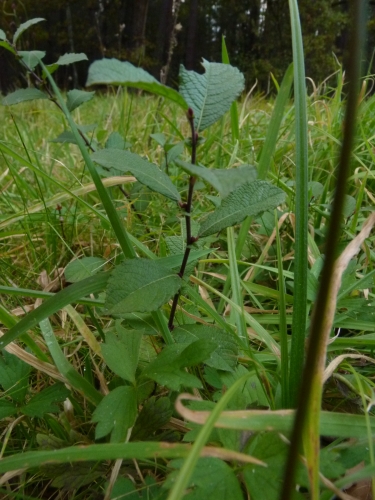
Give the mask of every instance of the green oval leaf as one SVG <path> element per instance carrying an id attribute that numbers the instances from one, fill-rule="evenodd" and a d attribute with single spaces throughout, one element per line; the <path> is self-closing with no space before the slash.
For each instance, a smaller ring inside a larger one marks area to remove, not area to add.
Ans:
<path id="1" fill-rule="evenodd" d="M 113 168 L 122 172 L 129 172 L 136 177 L 138 181 L 153 190 L 175 201 L 180 201 L 180 195 L 176 188 L 168 176 L 163 172 L 154 164 L 144 159 L 138 155 L 125 150 L 113 149 L 105 149 L 94 153 L 91 157 L 96 163 L 109 169 Z"/>
<path id="2" fill-rule="evenodd" d="M 46 20 L 43 18 L 36 18 L 29 20 L 26 22 L 21 24 L 18 28 L 14 34 L 13 39 L 13 44 L 17 44 L 16 43 L 21 34 L 33 25 Z"/>
<path id="3" fill-rule="evenodd" d="M 181 78 L 180 92 L 194 113 L 194 123 L 197 132 L 206 128 L 214 123 L 230 109 L 231 104 L 244 89 L 245 82 L 243 74 L 237 69 L 227 64 L 213 63 L 203 60 L 202 64 L 206 72 L 202 75 L 195 72 L 186 70 L 182 65 L 180 68 L 180 80 Z"/>
<path id="4" fill-rule="evenodd" d="M 85 258 L 75 260 L 71 262 L 66 266 L 64 274 L 67 282 L 74 283 L 80 281 L 93 275 L 102 270 L 103 270 L 103 265 L 107 262 L 103 259 L 98 257 L 83 257 Z"/>
<path id="5" fill-rule="evenodd" d="M 284 192 L 279 188 L 265 181 L 257 181 L 244 184 L 234 191 L 227 197 L 223 201 L 219 208 L 209 215 L 205 221 L 201 224 L 199 236 L 208 236 L 221 230 L 239 223 L 248 216 L 255 216 L 267 210 L 275 208 L 286 199 Z"/>
<path id="6" fill-rule="evenodd" d="M 72 90 L 67 93 L 67 106 L 69 111 L 72 111 L 78 107 L 85 102 L 86 102 L 90 101 L 93 97 L 95 93 L 96 92 L 88 92 L 75 89 Z"/>
<path id="7" fill-rule="evenodd" d="M 126 260 L 114 269 L 108 282 L 106 306 L 113 314 L 119 313 L 146 312 L 154 311 L 158 309 L 177 293 L 181 285 L 182 281 L 180 277 L 169 269 L 163 266 L 156 260 L 139 259 Z"/>
<path id="8" fill-rule="evenodd" d="M 118 336 L 109 332 L 106 335 L 105 343 L 101 345 L 103 358 L 111 370 L 123 379 L 135 384 L 135 373 L 138 363 L 140 349 L 143 332 L 134 330 L 127 330 L 119 325 L 115 328 L 117 329 Z"/>
<path id="9" fill-rule="evenodd" d="M 2 104 L 6 106 L 17 104 L 27 101 L 39 99 L 49 99 L 48 95 L 41 91 L 37 89 L 33 88 L 26 89 L 20 89 L 7 95 L 2 101 Z"/>
<path id="10" fill-rule="evenodd" d="M 79 62 L 84 60 L 88 60 L 86 54 L 82 53 L 67 53 L 62 56 L 61 55 L 56 63 L 58 66 L 65 65 L 69 65 L 73 63 Z"/>
<path id="11" fill-rule="evenodd" d="M 93 62 L 90 66 L 86 86 L 107 84 L 110 85 L 121 85 L 138 88 L 166 98 L 176 103 L 184 109 L 187 109 L 188 105 L 182 96 L 175 90 L 159 83 L 152 75 L 140 68 L 135 67 L 130 63 L 126 61 L 120 61 L 116 59 L 104 59 Z"/>
<path id="12" fill-rule="evenodd" d="M 197 176 L 203 179 L 218 191 L 222 197 L 226 197 L 234 190 L 244 183 L 254 181 L 258 175 L 255 167 L 248 165 L 243 165 L 236 168 L 224 169 L 211 169 L 185 162 L 177 159 L 176 164 L 191 175 Z"/>
<path id="13" fill-rule="evenodd" d="M 36 51 L 19 51 L 18 53 L 21 57 L 23 62 L 24 62 L 28 69 L 33 70 L 45 56 L 47 54 L 43 51 L 39 51 L 35 50 Z"/>
<path id="14" fill-rule="evenodd" d="M 120 149 L 122 150 L 127 149 L 131 147 L 131 143 L 124 140 L 124 138 L 117 132 L 112 132 L 109 136 L 105 144 L 105 148 L 108 149 Z"/>

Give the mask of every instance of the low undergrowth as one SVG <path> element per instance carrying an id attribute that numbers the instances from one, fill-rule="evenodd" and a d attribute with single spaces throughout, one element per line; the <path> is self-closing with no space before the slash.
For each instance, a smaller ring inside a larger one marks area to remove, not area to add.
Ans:
<path id="1" fill-rule="evenodd" d="M 0 150 L 1 179 L 0 218 L 1 271 L 0 410 L 2 440 L 0 492 L 3 498 L 92 498 L 217 499 L 357 498 L 353 483 L 370 488 L 374 471 L 373 430 L 375 318 L 374 307 L 374 170 L 374 97 L 367 92 L 373 80 L 365 79 L 359 96 L 354 84 L 360 80 L 354 64 L 351 74 L 352 87 L 344 95 L 342 70 L 338 68 L 336 89 L 313 85 L 306 93 L 296 2 L 290 1 L 295 57 L 282 82 L 274 82 L 278 97 L 269 100 L 253 91 L 236 102 L 244 87 L 242 74 L 230 65 L 224 43 L 222 64 L 205 62 L 203 75 L 181 69 L 179 92 L 164 86 L 138 68 L 113 60 L 98 61 L 89 66 L 89 92 L 74 90 L 62 97 L 51 76 L 59 66 L 85 59 L 83 54 L 68 54 L 46 68 L 42 52 L 22 52 L 19 37 L 38 20 L 22 24 L 12 40 L 0 30 L 1 45 L 16 55 L 36 87 L 13 92 L 3 99 Z M 94 96 L 93 88 L 105 84 L 114 86 Z M 355 111 L 358 115 L 357 137 L 347 124 L 355 122 Z M 343 224 L 338 243 L 329 237 Z"/>

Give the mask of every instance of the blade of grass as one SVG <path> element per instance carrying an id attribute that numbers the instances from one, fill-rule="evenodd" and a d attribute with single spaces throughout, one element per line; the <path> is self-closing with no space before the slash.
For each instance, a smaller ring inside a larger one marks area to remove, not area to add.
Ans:
<path id="1" fill-rule="evenodd" d="M 205 312 L 210 317 L 221 327 L 233 336 L 236 340 L 240 341 L 235 331 L 235 329 L 206 302 L 203 299 L 199 294 L 193 287 L 188 287 L 185 293 L 191 298 L 192 302 Z"/>
<path id="2" fill-rule="evenodd" d="M 15 356 L 30 366 L 36 369 L 38 372 L 43 373 L 54 379 L 62 382 L 66 385 L 68 383 L 67 379 L 62 375 L 60 373 L 50 361 L 46 362 L 42 361 L 37 358 L 32 354 L 14 343 L 10 343 L 5 349 L 6 351 Z M 0 336 L 4 336 L 1 330 L 0 331 Z"/>
<path id="3" fill-rule="evenodd" d="M 230 111 L 231 121 L 231 125 L 232 141 L 235 142 L 239 140 L 240 133 L 239 128 L 239 121 L 237 103 L 234 101 L 231 105 Z M 230 64 L 229 54 L 228 53 L 225 40 L 225 36 L 222 36 L 222 62 L 225 64 Z"/>
<path id="4" fill-rule="evenodd" d="M 67 360 L 60 347 L 57 341 L 50 323 L 49 319 L 43 319 L 39 324 L 44 339 L 52 357 L 56 367 L 61 374 L 68 380 L 70 385 L 97 406 L 99 404 L 103 397 L 86 379 L 79 374 Z"/>
<path id="5" fill-rule="evenodd" d="M 288 68 L 283 79 L 277 96 L 275 102 L 271 118 L 262 149 L 259 157 L 258 168 L 258 179 L 265 180 L 271 163 L 272 157 L 275 151 L 279 132 L 284 113 L 284 110 L 290 95 L 291 88 L 293 80 L 293 63 Z M 252 220 L 249 216 L 241 225 L 239 234 L 236 245 L 236 252 L 237 258 L 240 258 L 250 227 Z"/>
<path id="6" fill-rule="evenodd" d="M 50 360 L 31 337 L 25 332 L 21 337 L 22 342 L 33 352 L 38 359 L 45 362 L 49 362 Z M 11 328 L 17 324 L 18 320 L 15 316 L 8 311 L 0 303 L 0 322 L 8 328 Z"/>
<path id="7" fill-rule="evenodd" d="M 96 339 L 94 335 L 84 321 L 82 317 L 71 305 L 68 305 L 64 308 L 74 323 L 84 339 L 95 355 L 101 356 L 101 347 L 99 343 Z"/>
<path id="8" fill-rule="evenodd" d="M 232 227 L 227 228 L 227 232 L 228 252 L 231 283 L 232 297 L 233 302 L 239 307 L 239 310 L 231 309 L 231 315 L 234 315 L 235 323 L 237 327 L 237 333 L 241 342 L 248 351 L 249 347 L 249 342 L 246 325 L 243 312 L 244 312 L 242 293 L 241 289 L 241 285 L 235 251 L 234 232 L 233 226 Z"/>
<path id="9" fill-rule="evenodd" d="M 351 474 L 349 474 L 335 482 L 335 486 L 341 489 L 348 487 L 348 486 L 359 482 L 369 478 L 373 479 L 375 475 L 375 465 L 370 464 L 356 471 Z"/>
<path id="10" fill-rule="evenodd" d="M 351 153 L 354 140 L 356 115 L 358 99 L 360 73 L 361 69 L 361 49 L 365 34 L 365 21 L 366 1 L 359 0 L 353 4 L 353 20 L 348 68 L 348 98 L 344 123 L 343 139 L 339 163 L 335 193 L 326 243 L 325 259 L 321 275 L 320 285 L 310 329 L 310 338 L 305 367 L 303 374 L 298 406 L 285 473 L 281 499 L 288 500 L 293 492 L 295 473 L 302 436 L 309 417 L 310 409 L 316 409 L 315 422 L 308 422 L 315 427 L 319 421 L 321 386 L 317 387 L 316 374 L 319 370 L 319 365 L 326 360 L 321 358 L 322 349 L 325 342 L 325 336 L 326 318 L 331 305 L 330 301 L 337 245 L 339 240 L 346 189 L 346 184 L 350 169 Z M 312 427 L 313 438 L 316 442 L 314 430 Z M 316 468 L 320 467 L 318 461 Z"/>
<path id="11" fill-rule="evenodd" d="M 296 407 L 304 362 L 305 354 L 305 336 L 306 332 L 308 249 L 308 157 L 307 114 L 305 72 L 302 36 L 297 0 L 289 0 L 289 6 L 291 22 L 294 78 L 295 126 L 296 154 L 295 187 L 295 213 L 296 217 L 295 238 L 294 283 L 294 296 L 292 338 L 291 344 L 289 390 L 291 407 Z"/>
<path id="12" fill-rule="evenodd" d="M 272 158 L 276 148 L 277 140 L 286 105 L 290 96 L 293 79 L 293 62 L 288 67 L 286 71 L 276 98 L 270 122 L 262 149 L 258 161 L 258 179 L 266 179 Z"/>
<path id="13" fill-rule="evenodd" d="M 280 295 L 280 291 L 261 285 L 256 284 L 250 281 L 241 281 L 242 286 L 250 293 L 251 292 L 261 295 L 267 298 L 271 298 L 279 301 Z M 287 294 L 284 289 L 283 297 L 284 301 L 289 304 L 293 304 L 293 296 Z M 282 277 L 284 280 L 284 271 Z M 278 274 L 280 277 L 280 273 L 278 270 Z"/>
<path id="14" fill-rule="evenodd" d="M 56 293 L 36 290 L 3 286 L 0 285 L 0 294 L 3 293 L 7 295 L 23 296 L 33 298 L 38 298 L 47 299 L 56 295 Z M 93 299 L 80 298 L 72 302 L 84 305 L 100 307 L 104 307 L 104 301 Z M 16 324 L 16 320 L 13 324 L 8 324 L 3 321 L 1 317 L 1 304 L 0 307 L 0 319 L 9 329 Z"/>
<path id="15" fill-rule="evenodd" d="M 289 408 L 289 369 L 288 344 L 286 310 L 286 296 L 285 283 L 283 273 L 283 265 L 280 236 L 278 224 L 277 210 L 275 210 L 276 243 L 277 247 L 278 272 L 279 294 L 278 298 L 279 300 L 280 321 L 279 328 L 280 339 L 281 357 L 281 378 L 282 400 L 282 404 L 283 408 Z"/>
<path id="16" fill-rule="evenodd" d="M 237 430 L 258 432 L 267 431 L 281 432 L 288 435 L 292 429 L 296 414 L 296 410 L 286 409 L 273 411 L 265 410 L 249 410 L 223 411 L 220 415 L 215 423 L 215 427 Z M 358 415 L 326 411 L 321 411 L 320 434 L 323 436 L 331 436 L 343 438 L 364 438 L 367 434 L 369 424 L 373 434 L 375 431 L 375 418 L 362 415 Z M 190 410 L 184 406 L 184 410 L 180 412 L 186 420 L 202 425 L 206 423 L 210 415 L 209 411 Z"/>
<path id="17" fill-rule="evenodd" d="M 160 458 L 183 458 L 188 456 L 191 451 L 191 444 L 180 444 L 165 442 L 150 442 L 145 441 L 137 443 L 115 443 L 97 444 L 85 446 L 73 446 L 61 449 L 57 449 L 45 451 L 36 451 L 26 452 L 4 458 L 0 460 L 0 473 L 22 469 L 38 468 L 46 464 L 73 463 L 83 461 L 102 461 L 119 459 L 130 460 L 140 460 Z M 243 454 L 222 448 L 208 447 L 204 447 L 201 451 L 202 456 L 214 456 L 225 459 L 233 459 L 242 460 L 246 463 L 251 463 L 250 457 Z"/>
<path id="18" fill-rule="evenodd" d="M 89 294 L 101 292 L 105 289 L 110 273 L 99 273 L 67 287 L 46 301 L 39 307 L 27 315 L 10 329 L 0 340 L 0 349 L 2 349 L 11 342 L 28 330 L 33 328 L 44 319 L 53 314 L 67 305 Z"/>
<path id="19" fill-rule="evenodd" d="M 243 315 L 248 325 L 255 330 L 258 335 L 260 340 L 266 344 L 270 351 L 270 352 L 274 354 L 278 363 L 280 364 L 280 357 L 281 357 L 279 345 L 267 331 L 260 325 L 258 321 L 245 311 L 243 311 Z M 201 280 L 191 275 L 190 279 L 192 282 L 197 284 L 205 288 L 210 292 L 216 295 L 221 298 L 233 308 L 240 313 L 242 312 L 240 307 L 233 301 L 227 297 L 222 294 L 222 293 Z"/>
<path id="20" fill-rule="evenodd" d="M 27 208 L 27 213 L 30 214 L 42 211 L 44 207 L 53 207 L 66 201 L 73 197 L 78 201 L 87 207 L 89 206 L 91 211 L 93 207 L 87 204 L 79 197 L 83 195 L 96 190 L 95 184 L 92 183 L 85 185 L 71 191 L 67 190 L 63 193 L 59 193 L 50 198 L 43 203 L 38 203 Z M 105 187 L 110 187 L 137 181 L 134 177 L 126 176 L 116 176 L 103 179 L 103 183 Z M 21 220 L 25 217 L 24 211 L 12 215 L 11 217 L 10 217 L 0 222 L 0 229 L 7 227 L 9 225 Z M 100 214 L 100 217 L 107 222 L 107 218 L 103 216 L 100 212 L 95 211 L 96 215 Z"/>
<path id="21" fill-rule="evenodd" d="M 249 355 L 254 364 L 254 368 L 257 376 L 260 381 L 264 381 L 266 379 L 266 375 L 264 372 L 262 377 L 259 371 L 259 368 L 255 359 L 253 350 L 250 345 L 247 331 L 241 284 L 235 251 L 234 232 L 233 226 L 227 229 L 228 254 L 230 266 L 230 272 L 231 286 L 233 302 L 237 305 L 236 309 L 231 308 L 231 316 L 234 316 L 237 329 L 237 334 L 239 337 L 241 343 L 244 347 L 244 352 Z M 267 400 L 268 399 L 268 395 L 263 384 L 261 386 Z M 269 405 L 273 408 L 273 403 Z"/>

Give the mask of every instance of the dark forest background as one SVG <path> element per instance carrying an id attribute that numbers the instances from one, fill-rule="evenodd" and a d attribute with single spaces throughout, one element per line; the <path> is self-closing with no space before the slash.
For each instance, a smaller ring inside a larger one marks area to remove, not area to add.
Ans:
<path id="1" fill-rule="evenodd" d="M 39 49 L 48 52 L 44 62 L 51 63 L 66 52 L 85 52 L 90 61 L 104 57 L 113 57 L 129 61 L 146 69 L 159 79 L 162 68 L 167 65 L 172 43 L 173 55 L 170 62 L 167 81 L 169 85 L 177 84 L 178 67 L 181 62 L 189 69 L 199 70 L 202 57 L 210 61 L 221 62 L 221 38 L 225 36 L 232 65 L 238 66 L 245 75 L 248 87 L 258 80 L 258 89 L 266 92 L 269 88 L 271 71 L 279 81 L 292 58 L 288 0 L 47 0 L 34 0 L 12 1 L 0 0 L 0 27 L 7 33 L 9 40 L 20 23 L 35 17 L 43 17 L 47 21 L 34 26 L 22 35 L 20 43 L 23 50 Z M 299 5 L 303 33 L 307 76 L 318 83 L 338 69 L 338 62 L 345 62 L 345 56 L 350 0 L 300 0 Z M 0 90 L 4 92 L 26 83 L 25 78 L 11 54 L 0 48 Z M 71 67 L 61 67 L 57 73 L 58 84 L 66 88 L 84 86 L 88 63 L 81 63 Z M 372 58 L 375 41 L 374 5 L 370 5 L 368 18 L 369 34 L 366 72 L 372 72 Z"/>

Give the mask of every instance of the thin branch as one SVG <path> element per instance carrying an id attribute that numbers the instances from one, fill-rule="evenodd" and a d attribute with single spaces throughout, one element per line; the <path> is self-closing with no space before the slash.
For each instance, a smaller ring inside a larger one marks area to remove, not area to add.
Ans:
<path id="1" fill-rule="evenodd" d="M 191 225 L 191 219 L 192 203 L 194 187 L 196 181 L 196 177 L 191 175 L 189 178 L 189 187 L 187 201 L 186 203 L 182 205 L 185 209 L 186 233 L 186 247 L 182 263 L 178 275 L 183 278 L 186 268 L 191 249 L 191 245 L 196 241 L 196 238 L 192 236 Z M 194 121 L 194 115 L 193 111 L 190 107 L 187 112 L 187 116 L 191 130 L 191 163 L 196 164 L 196 155 L 198 139 L 198 135 L 195 130 Z M 173 324 L 180 294 L 179 291 L 173 299 L 168 325 L 170 332 L 174 328 Z"/>

